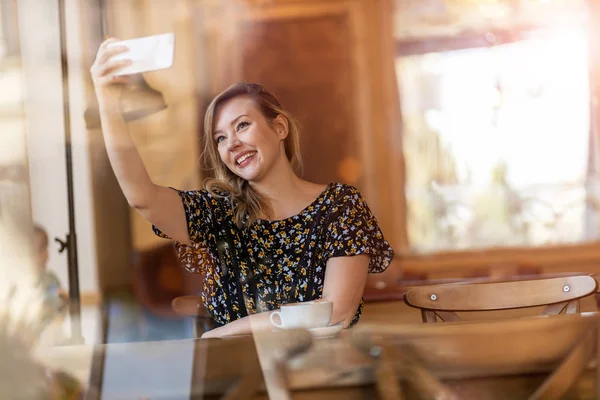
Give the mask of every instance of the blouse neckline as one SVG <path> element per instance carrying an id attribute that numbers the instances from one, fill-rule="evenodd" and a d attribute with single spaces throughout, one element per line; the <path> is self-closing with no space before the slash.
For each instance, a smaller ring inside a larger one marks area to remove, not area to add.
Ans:
<path id="1" fill-rule="evenodd" d="M 294 219 L 296 219 L 304 214 L 312 207 L 321 202 L 321 200 L 335 183 L 331 182 L 325 187 L 322 191 L 312 202 L 299 212 L 296 214 L 286 218 L 277 220 L 262 219 L 258 219 L 257 222 L 265 224 L 283 224 Z"/>

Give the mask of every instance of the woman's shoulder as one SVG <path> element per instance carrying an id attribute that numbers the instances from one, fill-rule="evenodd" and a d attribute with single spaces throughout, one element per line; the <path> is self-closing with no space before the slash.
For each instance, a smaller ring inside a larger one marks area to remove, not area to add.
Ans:
<path id="1" fill-rule="evenodd" d="M 232 188 L 229 183 L 215 178 L 209 178 L 204 181 L 202 191 L 208 196 L 215 198 L 226 199 L 230 199 L 231 195 Z"/>
<path id="2" fill-rule="evenodd" d="M 334 199 L 338 202 L 345 199 L 350 197 L 355 198 L 363 198 L 358 188 L 349 184 L 342 183 L 338 182 L 333 182 L 329 184 L 327 190 L 330 195 Z"/>
<path id="3" fill-rule="evenodd" d="M 180 195 L 184 203 L 188 204 L 205 205 L 212 209 L 216 208 L 220 208 L 224 206 L 229 207 L 229 200 L 228 193 L 224 191 L 216 189 L 209 190 L 211 189 L 201 188 L 203 189 L 197 189 L 185 190 L 175 189 Z"/>
<path id="4" fill-rule="evenodd" d="M 214 197 L 218 197 L 209 191 L 203 188 L 204 189 L 187 189 L 171 188 L 173 189 L 179 193 L 181 197 L 192 199 L 209 199 Z"/>
<path id="5" fill-rule="evenodd" d="M 355 212 L 368 207 L 358 188 L 348 184 L 337 182 L 332 182 L 327 187 L 320 198 L 320 211 L 329 214 L 337 214 L 341 212 Z"/>
<path id="6" fill-rule="evenodd" d="M 226 199 L 230 197 L 230 191 L 227 190 L 225 184 L 215 179 L 207 179 L 203 184 L 200 189 L 190 189 L 186 190 L 176 189 L 178 192 L 187 194 L 191 196 L 198 197 L 211 198 L 222 199 Z"/>

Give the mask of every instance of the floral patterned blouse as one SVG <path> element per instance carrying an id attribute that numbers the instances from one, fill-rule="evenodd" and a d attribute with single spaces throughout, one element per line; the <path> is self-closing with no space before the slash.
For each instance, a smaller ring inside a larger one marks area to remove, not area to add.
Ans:
<path id="1" fill-rule="evenodd" d="M 357 189 L 346 184 L 330 183 L 312 203 L 297 215 L 279 221 L 259 220 L 242 230 L 235 225 L 232 207 L 229 199 L 217 197 L 204 190 L 188 191 L 179 191 L 186 215 L 192 245 L 175 244 L 178 258 L 187 271 L 204 275 L 201 297 L 205 307 L 218 324 L 224 324 L 254 313 L 277 309 L 283 304 L 319 299 L 322 295 L 327 261 L 333 257 L 366 254 L 370 255 L 369 272 L 376 273 L 384 271 L 389 265 L 393 256 L 393 250 L 383 236 L 375 218 Z M 352 323 L 356 323 L 360 317 L 363 306 L 362 300 Z M 154 233 L 165 238 L 169 238 L 154 226 Z"/>

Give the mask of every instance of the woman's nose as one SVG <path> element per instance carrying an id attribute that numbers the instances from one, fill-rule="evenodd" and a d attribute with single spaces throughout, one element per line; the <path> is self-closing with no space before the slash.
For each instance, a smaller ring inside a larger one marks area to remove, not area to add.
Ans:
<path id="1" fill-rule="evenodd" d="M 241 143 L 237 135 L 233 134 L 229 139 L 228 146 L 228 150 L 231 150 L 229 151 L 236 149 Z"/>

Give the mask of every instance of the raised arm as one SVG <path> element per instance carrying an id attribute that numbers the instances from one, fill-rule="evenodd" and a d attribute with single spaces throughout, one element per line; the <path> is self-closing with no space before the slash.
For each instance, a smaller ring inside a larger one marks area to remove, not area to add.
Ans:
<path id="1" fill-rule="evenodd" d="M 185 244 L 191 244 L 184 210 L 179 196 L 176 191 L 153 183 L 130 136 L 119 106 L 123 85 L 128 80 L 124 77 L 115 75 L 119 70 L 130 64 L 130 60 L 112 60 L 113 56 L 126 52 L 127 48 L 123 46 L 108 46 L 109 44 L 118 41 L 112 38 L 103 42 L 99 49 L 94 63 L 90 70 L 99 105 L 100 117 L 105 144 L 111 165 L 120 186 L 130 206 L 134 208 L 147 220 L 173 239 Z"/>

